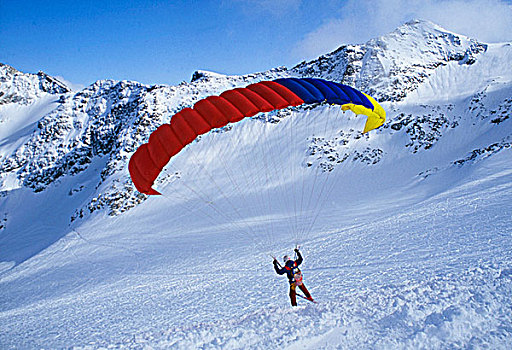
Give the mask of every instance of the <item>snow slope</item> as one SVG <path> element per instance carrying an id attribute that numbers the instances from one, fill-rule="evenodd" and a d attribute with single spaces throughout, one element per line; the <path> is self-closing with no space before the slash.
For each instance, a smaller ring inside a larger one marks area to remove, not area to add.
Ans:
<path id="1" fill-rule="evenodd" d="M 48 93 L 15 118 L 22 119 L 6 133 L 1 145 L 0 244 L 0 347 L 5 349 L 62 348 L 290 349 L 413 349 L 480 348 L 507 349 L 512 347 L 512 210 L 509 203 L 512 193 L 512 103 L 511 44 L 484 44 L 446 31 L 429 22 L 413 21 L 362 46 L 347 47 L 289 70 L 282 68 L 239 78 L 198 72 L 191 83 L 176 87 L 149 87 L 131 82 L 99 82 L 81 92 Z M 147 198 L 136 194 L 126 175 L 126 160 L 152 129 L 177 110 L 204 96 L 262 79 L 304 74 L 344 81 L 361 81 L 367 91 L 380 90 L 389 122 L 369 135 L 360 135 L 364 120 L 324 104 L 311 109 L 295 108 L 254 118 L 200 138 L 168 167 L 156 184 L 164 196 Z M 296 242 L 303 246 L 305 283 L 319 304 L 299 300 L 299 308 L 290 308 L 286 278 L 274 274 L 270 255 L 290 254 Z M 2 121 L 7 119 L 15 105 L 0 106 Z M 89 161 L 71 164 L 68 153 Z M 48 106 L 60 100 L 56 110 Z"/>

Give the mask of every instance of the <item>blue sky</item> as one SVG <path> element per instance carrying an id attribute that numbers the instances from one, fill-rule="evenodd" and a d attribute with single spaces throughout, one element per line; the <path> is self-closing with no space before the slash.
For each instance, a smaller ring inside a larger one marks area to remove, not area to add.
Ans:
<path id="1" fill-rule="evenodd" d="M 264 70 L 283 65 L 290 67 L 305 59 L 311 59 L 335 49 L 344 43 L 362 43 L 375 36 L 387 33 L 406 21 L 415 18 L 430 19 L 446 28 L 487 42 L 512 41 L 512 9 L 510 0 L 376 0 L 372 1 L 352 0 L 228 0 L 206 1 L 113 0 L 53 1 L 22 1 L 0 0 L 0 61 L 25 72 L 36 72 L 40 70 L 79 85 L 88 85 L 99 79 L 134 80 L 149 84 L 176 84 L 182 81 L 188 81 L 195 70 L 202 69 L 228 74 L 242 74 Z"/>

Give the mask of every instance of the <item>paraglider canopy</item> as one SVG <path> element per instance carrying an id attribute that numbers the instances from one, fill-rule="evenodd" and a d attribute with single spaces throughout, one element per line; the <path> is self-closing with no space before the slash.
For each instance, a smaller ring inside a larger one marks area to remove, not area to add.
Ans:
<path id="1" fill-rule="evenodd" d="M 213 129 L 223 127 L 230 123 L 235 123 L 259 113 L 305 104 L 310 104 L 326 102 L 330 104 L 340 105 L 344 111 L 351 110 L 355 113 L 367 116 L 363 133 L 368 132 L 381 126 L 385 121 L 385 111 L 372 97 L 349 86 L 327 80 L 311 78 L 282 78 L 271 81 L 264 81 L 250 85 L 245 88 L 238 88 L 226 91 L 219 96 L 211 96 L 199 101 L 191 108 L 185 108 L 173 116 L 170 123 L 158 127 L 150 136 L 148 142 L 140 146 L 132 156 L 129 163 L 129 172 L 136 187 L 139 192 L 150 195 L 156 195 L 161 194 L 152 188 L 154 182 L 167 163 L 186 146 L 196 139 L 200 135 L 205 134 Z"/>

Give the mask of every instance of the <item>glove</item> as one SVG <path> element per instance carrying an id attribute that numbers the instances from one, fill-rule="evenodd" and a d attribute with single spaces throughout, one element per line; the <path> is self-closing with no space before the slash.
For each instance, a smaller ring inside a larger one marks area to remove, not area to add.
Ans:
<path id="1" fill-rule="evenodd" d="M 297 253 L 299 253 L 299 249 L 297 248 L 296 248 L 293 250 Z"/>
<path id="2" fill-rule="evenodd" d="M 278 259 L 274 259 L 273 262 L 274 265 L 276 265 L 278 261 L 276 260 Z"/>

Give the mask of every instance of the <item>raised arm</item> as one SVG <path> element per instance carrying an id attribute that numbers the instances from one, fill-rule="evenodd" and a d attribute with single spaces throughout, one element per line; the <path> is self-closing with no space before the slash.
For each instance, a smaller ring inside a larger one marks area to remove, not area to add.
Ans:
<path id="1" fill-rule="evenodd" d="M 300 265 L 303 261 L 302 255 L 301 255 L 299 250 L 296 247 L 295 252 L 297 255 L 297 259 L 296 261 L 297 265 Z"/>
<path id="2" fill-rule="evenodd" d="M 280 268 L 278 264 L 278 261 L 276 260 L 273 261 L 274 268 L 277 274 L 282 275 L 286 273 L 286 271 L 284 267 Z"/>

